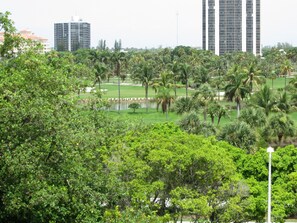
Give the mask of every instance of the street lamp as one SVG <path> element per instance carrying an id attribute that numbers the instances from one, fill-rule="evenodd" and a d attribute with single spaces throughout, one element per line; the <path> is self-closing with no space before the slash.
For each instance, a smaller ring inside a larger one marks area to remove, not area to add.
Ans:
<path id="1" fill-rule="evenodd" d="M 267 151 L 269 154 L 269 166 L 268 183 L 268 213 L 267 222 L 270 223 L 271 223 L 271 162 L 272 154 L 274 151 L 274 150 L 270 145 L 267 149 Z"/>

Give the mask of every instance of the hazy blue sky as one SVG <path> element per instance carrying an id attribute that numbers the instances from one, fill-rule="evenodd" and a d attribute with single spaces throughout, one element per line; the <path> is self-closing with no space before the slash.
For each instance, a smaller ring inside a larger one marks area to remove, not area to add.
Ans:
<path id="1" fill-rule="evenodd" d="M 72 15 L 78 15 L 84 20 L 91 23 L 91 38 L 92 46 L 96 46 L 99 39 L 105 39 L 108 45 L 112 46 L 115 39 L 121 39 L 123 47 L 136 47 L 140 48 L 151 47 L 174 47 L 177 42 L 177 11 L 178 13 L 178 42 L 180 45 L 201 46 L 202 19 L 201 15 L 202 7 L 202 0 L 0 0 L 0 7 L 1 11 L 10 11 L 12 14 L 11 18 L 15 21 L 15 26 L 19 29 L 29 29 L 37 35 L 42 36 L 49 39 L 50 45 L 53 46 L 54 22 L 69 22 Z M 297 0 L 262 0 L 262 45 L 274 45 L 278 42 L 287 42 L 297 46 Z"/>

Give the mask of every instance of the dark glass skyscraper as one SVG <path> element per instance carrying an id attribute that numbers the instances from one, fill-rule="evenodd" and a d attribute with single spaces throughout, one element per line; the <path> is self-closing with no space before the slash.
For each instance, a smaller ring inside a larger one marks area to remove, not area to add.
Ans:
<path id="1" fill-rule="evenodd" d="M 55 50 L 60 51 L 75 51 L 79 49 L 89 49 L 90 47 L 90 23 L 84 22 L 80 19 L 76 18 L 72 18 L 72 21 L 67 23 L 55 23 L 54 26 L 54 46 Z"/>
<path id="2" fill-rule="evenodd" d="M 202 0 L 202 10 L 203 21 L 202 25 L 203 29 L 202 38 L 203 49 L 207 50 L 211 50 L 220 55 L 228 52 L 241 51 L 245 51 L 260 55 L 260 43 L 261 39 L 260 30 L 260 0 Z"/>

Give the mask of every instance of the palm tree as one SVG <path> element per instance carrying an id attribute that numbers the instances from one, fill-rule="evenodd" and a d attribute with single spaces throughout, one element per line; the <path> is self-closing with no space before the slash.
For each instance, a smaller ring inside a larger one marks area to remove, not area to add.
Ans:
<path id="1" fill-rule="evenodd" d="M 217 123 L 218 126 L 220 122 L 222 117 L 226 116 L 228 111 L 227 111 L 226 107 L 222 106 L 221 104 L 216 101 L 211 101 L 209 104 L 208 109 L 207 111 L 211 118 L 212 124 L 214 124 L 214 120 L 216 116 L 218 118 Z"/>
<path id="2" fill-rule="evenodd" d="M 276 103 L 276 99 L 275 96 L 272 91 L 266 84 L 262 89 L 254 94 L 251 98 L 252 103 L 258 107 L 263 108 L 265 112 L 266 116 L 268 116 L 270 112 Z"/>
<path id="3" fill-rule="evenodd" d="M 252 62 L 248 67 L 243 70 L 247 77 L 246 78 L 244 81 L 244 84 L 249 85 L 252 94 L 254 89 L 255 88 L 253 88 L 255 84 L 256 86 L 265 82 L 265 79 L 261 76 L 260 75 L 261 71 L 257 69 L 256 63 L 254 62 Z"/>
<path id="4" fill-rule="evenodd" d="M 291 62 L 287 59 L 286 59 L 281 66 L 281 74 L 284 75 L 285 79 L 285 85 L 284 89 L 286 90 L 287 83 L 286 82 L 287 76 L 290 76 L 291 72 L 293 68 Z"/>
<path id="5" fill-rule="evenodd" d="M 177 61 L 173 61 L 173 63 L 169 64 L 170 69 L 172 72 L 173 73 L 174 87 L 175 99 L 177 96 L 177 89 L 178 85 L 177 83 L 179 75 L 179 74 L 181 71 L 180 65 Z"/>
<path id="6" fill-rule="evenodd" d="M 210 82 L 211 76 L 210 78 L 209 71 L 205 66 L 202 65 L 200 65 L 196 67 L 195 68 L 193 75 L 193 80 L 196 86 L 196 87 L 200 87 L 203 84 Z"/>
<path id="7" fill-rule="evenodd" d="M 191 98 L 187 98 L 183 97 L 178 99 L 177 99 L 174 104 L 174 109 L 176 113 L 180 115 L 184 113 L 191 112 L 189 111 L 195 110 L 195 106 L 196 107 L 193 99 Z"/>
<path id="8" fill-rule="evenodd" d="M 244 80 L 244 75 L 240 74 L 233 74 L 229 76 L 229 83 L 226 85 L 225 90 L 225 97 L 230 101 L 235 101 L 237 105 L 237 117 L 241 116 L 240 115 L 240 112 L 241 102 L 249 93 L 250 92 L 249 89 L 244 83 L 243 78 Z"/>
<path id="9" fill-rule="evenodd" d="M 180 75 L 180 79 L 183 84 L 185 84 L 186 88 L 186 99 L 188 96 L 188 81 L 190 77 L 192 74 L 192 68 L 190 64 L 186 63 L 182 63 L 180 69 L 181 70 Z"/>
<path id="10" fill-rule="evenodd" d="M 170 106 L 174 100 L 174 95 L 173 97 L 170 93 L 171 89 L 169 88 L 164 87 L 160 87 L 157 94 L 156 98 L 157 104 L 157 110 L 159 107 L 159 105 L 161 105 L 163 114 L 164 113 L 166 113 L 166 118 L 168 118 L 168 111 L 170 107 Z"/>
<path id="11" fill-rule="evenodd" d="M 251 127 L 251 126 L 244 122 L 236 122 L 229 125 L 225 125 L 222 129 L 218 137 L 219 140 L 223 140 L 229 142 L 230 144 L 240 148 L 244 150 L 248 153 L 252 153 L 255 152 L 255 146 L 257 138 L 255 133 Z"/>
<path id="12" fill-rule="evenodd" d="M 295 131 L 294 121 L 290 119 L 291 118 L 284 113 L 280 112 L 270 118 L 264 131 L 268 133 L 268 135 L 272 136 L 276 136 L 278 139 L 278 144 L 281 145 L 283 138 L 288 137 L 292 137 L 295 135 L 296 129 Z"/>
<path id="13" fill-rule="evenodd" d="M 214 100 L 215 92 L 211 87 L 209 84 L 202 84 L 193 95 L 193 99 L 198 102 L 198 104 L 202 106 L 204 108 L 203 111 L 204 117 L 204 121 L 206 122 L 208 106 L 210 102 Z"/>
<path id="14" fill-rule="evenodd" d="M 161 88 L 166 88 L 171 89 L 173 86 L 173 74 L 172 72 L 167 70 L 163 70 L 162 72 L 161 70 L 160 76 L 157 78 L 155 78 L 152 84 L 152 88 L 154 89 L 157 94 L 159 90 Z"/>
<path id="15" fill-rule="evenodd" d="M 247 108 L 242 110 L 241 114 L 239 118 L 239 120 L 245 122 L 251 126 L 254 127 L 260 127 L 265 126 L 267 120 L 267 116 L 266 116 L 264 111 L 260 108 L 257 108 L 249 107 Z"/>
<path id="16" fill-rule="evenodd" d="M 111 60 L 113 61 L 115 67 L 114 68 L 114 73 L 118 78 L 118 111 L 120 111 L 121 96 L 120 95 L 121 73 L 122 63 L 126 60 L 125 53 L 121 51 L 121 40 L 117 41 L 115 41 L 114 48 L 114 50 L 111 56 Z"/>
<path id="17" fill-rule="evenodd" d="M 136 80 L 140 81 L 145 88 L 146 107 L 146 111 L 148 112 L 148 91 L 149 85 L 153 84 L 152 83 L 152 82 L 156 76 L 153 68 L 154 66 L 152 61 L 148 61 L 142 60 L 137 66 L 132 75 L 132 78 Z"/>
<path id="18" fill-rule="evenodd" d="M 106 75 L 108 70 L 107 66 L 105 64 L 101 63 L 97 64 L 96 63 L 94 67 L 95 69 L 95 79 L 93 84 L 93 88 L 98 82 L 99 88 L 100 90 L 101 86 L 102 81 L 106 79 L 107 75 Z"/>
<path id="19" fill-rule="evenodd" d="M 180 120 L 179 125 L 181 129 L 191 134 L 203 135 L 206 137 L 216 135 L 216 129 L 212 124 L 205 122 L 201 122 L 199 118 L 199 114 L 198 114 L 195 112 L 191 112 L 187 114 Z"/>
<path id="20" fill-rule="evenodd" d="M 276 103 L 274 107 L 274 110 L 280 112 L 280 111 L 285 113 L 289 113 L 291 107 L 290 102 L 290 100 L 286 91 L 282 91 L 284 92 L 280 92 L 276 101 Z"/>

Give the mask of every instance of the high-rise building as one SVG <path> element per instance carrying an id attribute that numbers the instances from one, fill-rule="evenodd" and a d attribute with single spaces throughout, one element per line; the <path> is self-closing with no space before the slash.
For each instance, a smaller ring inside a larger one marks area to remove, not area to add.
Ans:
<path id="1" fill-rule="evenodd" d="M 221 55 L 228 52 L 243 51 L 250 52 L 256 55 L 260 54 L 261 37 L 260 32 L 260 0 L 202 0 L 202 14 L 203 18 L 202 23 L 203 31 L 202 33 L 203 49 L 214 51 L 216 54 Z"/>
<path id="2" fill-rule="evenodd" d="M 90 47 L 90 23 L 85 22 L 81 19 L 77 17 L 72 17 L 71 21 L 67 23 L 55 23 L 54 26 L 54 49 L 58 51 L 75 51 L 79 49 L 89 49 Z"/>

